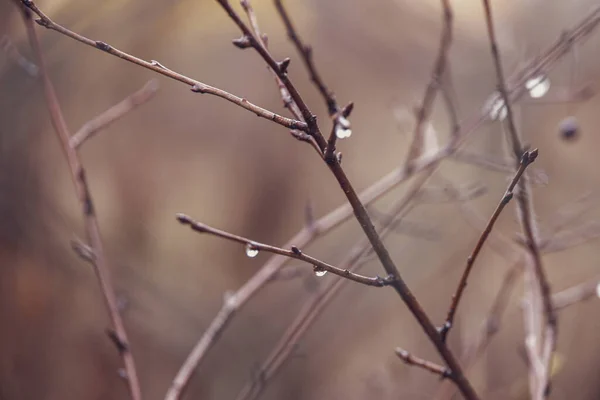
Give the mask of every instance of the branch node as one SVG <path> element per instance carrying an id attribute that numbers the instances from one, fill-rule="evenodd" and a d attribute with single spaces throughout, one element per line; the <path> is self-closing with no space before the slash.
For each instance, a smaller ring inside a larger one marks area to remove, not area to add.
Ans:
<path id="1" fill-rule="evenodd" d="M 109 338 L 115 346 L 120 354 L 121 354 L 125 353 L 129 351 L 129 347 L 128 345 L 123 339 L 119 338 L 118 334 L 113 330 L 112 329 L 108 329 L 107 328 L 106 333 Z"/>
<path id="2" fill-rule="evenodd" d="M 286 58 L 280 62 L 277 63 L 279 69 L 282 74 L 286 74 L 291 61 L 289 57 L 287 58 Z"/>
<path id="3" fill-rule="evenodd" d="M 112 48 L 110 45 L 104 42 L 100 41 L 95 41 L 95 46 L 99 49 L 107 52 L 111 50 Z"/>
<path id="4" fill-rule="evenodd" d="M 202 85 L 198 83 L 195 83 L 190 89 L 191 91 L 195 93 L 199 93 L 203 94 L 206 93 L 206 88 Z"/>
<path id="5" fill-rule="evenodd" d="M 246 49 L 253 46 L 249 36 L 245 35 L 244 36 L 232 40 L 232 44 L 238 48 L 241 49 Z"/>

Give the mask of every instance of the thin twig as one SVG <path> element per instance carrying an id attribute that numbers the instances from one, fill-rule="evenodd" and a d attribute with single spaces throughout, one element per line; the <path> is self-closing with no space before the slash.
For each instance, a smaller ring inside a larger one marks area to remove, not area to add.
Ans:
<path id="1" fill-rule="evenodd" d="M 405 166 L 409 172 L 413 167 L 413 162 L 422 155 L 424 145 L 425 127 L 426 123 L 430 116 L 437 93 L 444 75 L 447 61 L 447 55 L 452 42 L 453 16 L 449 0 L 442 0 L 443 14 L 443 25 L 438 53 L 433 70 L 431 79 L 427 86 L 422 103 L 416 112 L 416 122 L 412 142 L 409 148 Z M 447 97 L 449 109 L 454 120 L 455 112 L 451 99 Z M 452 137 L 456 137 L 454 130 L 456 126 L 456 120 L 453 126 L 453 132 Z"/>
<path id="2" fill-rule="evenodd" d="M 70 139 L 70 146 L 77 149 L 88 139 L 100 131 L 107 128 L 111 124 L 124 116 L 138 106 L 143 104 L 151 99 L 158 89 L 158 82 L 155 80 L 150 80 L 140 89 L 93 119 L 85 123 Z"/>
<path id="3" fill-rule="evenodd" d="M 123 346 L 119 352 L 123 360 L 131 398 L 135 400 L 142 400 L 141 391 L 134 360 L 123 321 L 119 312 L 117 299 L 107 261 L 104 252 L 96 215 L 85 172 L 75 148 L 71 147 L 69 143 L 70 135 L 53 85 L 50 79 L 40 45 L 31 16 L 31 12 L 23 7 L 23 14 L 30 42 L 37 59 L 44 88 L 44 92 L 53 125 L 69 165 L 69 169 L 76 193 L 82 208 L 87 239 L 93 252 L 93 263 L 113 326 L 114 335 Z"/>
<path id="4" fill-rule="evenodd" d="M 347 269 L 341 269 L 305 254 L 296 246 L 291 246 L 290 250 L 285 249 L 257 242 L 247 238 L 229 233 L 195 221 L 188 216 L 183 214 L 178 214 L 177 218 L 179 222 L 185 225 L 189 225 L 194 231 L 201 233 L 205 233 L 231 241 L 243 244 L 247 246 L 250 252 L 257 251 L 255 252 L 263 251 L 284 256 L 306 262 L 314 267 L 315 272 L 321 272 L 325 271 L 368 286 L 382 287 L 390 284 L 388 280 L 380 277 L 368 277 L 354 273 Z"/>
<path id="5" fill-rule="evenodd" d="M 309 72 L 310 80 L 315 84 L 326 103 L 329 115 L 333 116 L 340 111 L 340 109 L 334 94 L 325 84 L 317 69 L 313 59 L 313 51 L 311 46 L 304 44 L 293 24 L 289 15 L 283 4 L 282 0 L 275 0 L 275 5 L 285 26 L 289 38 L 293 43 L 300 54 L 307 71 Z"/>
<path id="6" fill-rule="evenodd" d="M 405 350 L 400 348 L 396 348 L 395 352 L 398 357 L 404 361 L 407 365 L 419 367 L 426 370 L 438 375 L 442 378 L 451 378 L 452 375 L 448 368 L 444 367 L 440 365 L 427 360 L 422 359 L 412 355 L 412 354 Z"/>
<path id="7" fill-rule="evenodd" d="M 467 284 L 468 277 L 474 265 L 475 261 L 492 230 L 495 223 L 502 211 L 513 197 L 513 191 L 528 166 L 535 161 L 538 153 L 536 149 L 525 153 L 521 159 L 520 166 L 501 199 L 480 236 L 471 254 L 467 259 L 467 262 L 455 293 L 452 298 L 451 304 L 447 314 L 446 320 L 441 330 L 441 337 L 446 341 L 447 336 L 453 325 L 455 314 Z"/>
<path id="8" fill-rule="evenodd" d="M 550 371 L 552 359 L 552 354 L 556 346 L 557 328 L 557 321 L 552 302 L 550 285 L 544 269 L 538 244 L 536 223 L 533 214 L 532 208 L 531 189 L 526 178 L 520 182 L 517 198 L 521 226 L 526 239 L 526 246 L 533 265 L 532 278 L 540 293 L 546 325 L 545 333 L 543 337 L 534 338 L 531 331 L 526 342 L 531 343 L 535 339 L 542 346 L 541 353 L 535 355 L 536 359 L 531 360 L 533 376 L 531 382 L 531 394 L 533 400 L 543 399 L 548 396 L 550 383 Z M 484 5 L 486 22 L 492 57 L 494 62 L 499 93 L 506 109 L 509 141 L 512 148 L 513 155 L 517 161 L 522 157 L 524 149 L 516 127 L 510 98 L 508 93 L 495 34 L 490 1 L 482 0 Z M 531 298 L 528 304 L 533 307 L 533 299 L 536 288 L 528 288 Z M 542 365 L 542 370 L 533 365 Z M 529 317 L 532 323 L 533 317 Z"/>
<path id="9" fill-rule="evenodd" d="M 287 118 L 265 109 L 254 104 L 245 99 L 234 95 L 226 91 L 206 84 L 164 67 L 159 63 L 155 61 L 148 62 L 120 50 L 102 41 L 95 41 L 72 31 L 56 23 L 43 13 L 32 0 L 21 0 L 21 2 L 41 18 L 35 21 L 40 25 L 48 29 L 54 30 L 75 40 L 114 56 L 158 73 L 188 85 L 193 92 L 205 94 L 210 94 L 224 99 L 233 103 L 242 108 L 252 112 L 258 116 L 274 122 L 290 129 L 305 131 L 309 128 L 304 122 Z"/>
<path id="10" fill-rule="evenodd" d="M 326 146 L 326 140 L 321 132 L 316 120 L 316 116 L 311 112 L 296 88 L 289 78 L 287 72 L 287 66 L 283 67 L 284 64 L 276 61 L 262 42 L 244 22 L 233 8 L 228 0 L 216 0 L 218 2 L 241 31 L 245 38 L 247 38 L 251 47 L 253 47 L 265 62 L 277 75 L 289 93 L 292 99 L 296 104 L 302 115 L 306 125 L 305 132 L 312 136 L 317 143 L 322 152 Z"/>

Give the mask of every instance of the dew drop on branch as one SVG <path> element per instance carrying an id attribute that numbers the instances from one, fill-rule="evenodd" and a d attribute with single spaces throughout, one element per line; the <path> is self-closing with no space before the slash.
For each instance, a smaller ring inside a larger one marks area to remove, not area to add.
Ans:
<path id="1" fill-rule="evenodd" d="M 259 252 L 259 251 L 255 246 L 251 244 L 247 244 L 245 248 L 245 252 L 248 257 L 253 258 L 257 256 Z"/>
<path id="2" fill-rule="evenodd" d="M 548 92 L 550 85 L 550 81 L 545 75 L 540 75 L 536 77 L 528 80 L 525 85 L 526 89 L 529 91 L 529 95 L 533 98 L 540 98 L 544 96 Z"/>
<path id="3" fill-rule="evenodd" d="M 335 124 L 336 124 L 335 129 L 335 133 L 338 139 L 342 139 L 350 137 L 352 134 L 351 125 L 349 120 L 342 116 L 340 116 L 336 119 Z"/>
<path id="4" fill-rule="evenodd" d="M 314 272 L 316 277 L 322 277 L 326 275 L 327 273 L 327 271 L 319 267 L 315 266 L 314 268 Z"/>

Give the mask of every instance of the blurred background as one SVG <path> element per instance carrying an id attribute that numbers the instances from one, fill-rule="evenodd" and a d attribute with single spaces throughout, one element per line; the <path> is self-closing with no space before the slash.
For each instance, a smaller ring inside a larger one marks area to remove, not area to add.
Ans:
<path id="1" fill-rule="evenodd" d="M 247 258 L 242 246 L 192 232 L 175 221 L 175 214 L 182 211 L 207 224 L 280 247 L 303 226 L 307 201 L 318 218 L 344 202 L 343 192 L 310 147 L 291 138 L 287 130 L 217 98 L 193 93 L 186 87 L 40 27 L 42 47 L 71 131 L 156 77 L 161 85 L 156 97 L 86 143 L 81 152 L 96 205 L 101 230 L 146 400 L 162 399 L 182 362 L 223 304 L 224 293 L 237 289 L 263 265 L 269 255 Z M 0 399 L 128 399 L 127 388 L 117 373 L 122 361 L 104 331 L 110 323 L 93 270 L 71 251 L 70 240 L 84 237 L 80 208 L 44 102 L 40 83 L 5 50 L 0 59 Z M 286 3 L 301 36 L 312 45 L 320 72 L 341 103 L 354 102 L 352 137 L 339 142 L 345 170 L 359 191 L 403 163 L 411 136 L 413 108 L 420 103 L 437 51 L 441 24 L 440 1 L 378 0 L 306 0 Z M 434 399 L 441 381 L 427 372 L 406 366 L 393 353 L 397 345 L 438 363 L 436 353 L 394 291 L 348 283 L 297 345 L 291 358 L 267 387 L 261 398 L 312 399 Z M 252 50 L 241 51 L 230 44 L 240 33 L 215 1 L 95 1 L 40 0 L 38 6 L 57 22 L 77 32 L 231 92 L 274 111 L 286 114 L 271 74 Z M 519 123 L 527 142 L 541 150 L 534 168 L 548 179 L 533 188 L 536 214 L 543 232 L 561 216 L 577 215 L 565 229 L 584 229 L 593 239 L 598 210 L 599 96 L 582 103 L 539 104 L 524 101 L 518 108 Z M 231 399 L 257 374 L 258 367 L 303 305 L 335 276 L 315 277 L 311 268 L 292 261 L 282 274 L 239 311 L 193 377 L 184 399 Z M 434 321 L 442 322 L 466 259 L 480 233 L 459 212 L 464 203 L 443 201 L 445 190 L 436 201 L 421 200 L 386 242 L 405 278 Z M 590 11 L 596 0 L 494 2 L 497 29 L 507 74 L 541 52 Z M 553 382 L 552 399 L 597 399 L 600 395 L 597 374 L 600 363 L 600 304 L 593 300 L 561 310 L 558 349 L 561 362 Z M 455 27 L 450 64 L 461 120 L 475 117 L 496 85 L 480 0 L 454 1 Z M 468 374 L 485 399 L 527 399 L 527 366 L 522 356 L 523 318 L 519 303 L 524 288 L 518 283 L 497 336 Z M 502 255 L 487 246 L 478 260 L 449 341 L 459 355 L 475 338 L 507 270 L 519 256 L 518 247 L 506 247 Z M 289 41 L 271 1 L 254 0 L 254 7 L 272 52 L 279 59 L 291 57 L 290 75 L 327 132 L 331 128 L 326 109 Z M 465 204 L 487 219 L 505 190 L 509 175 L 447 160 L 425 187 L 438 194 L 448 180 L 458 187 L 482 186 L 486 193 Z M 543 258 L 555 292 L 597 277 L 600 251 L 593 240 Z M 571 88 L 576 70 L 576 84 L 597 83 L 600 76 L 599 32 L 553 69 L 549 96 Z M 353 219 L 302 250 L 336 265 L 363 235 Z M 11 1 L 0 2 L 0 32 L 26 59 L 33 60 L 20 15 Z M 488 122 L 467 143 L 468 150 L 485 158 L 504 159 L 501 125 Z M 433 110 L 432 127 L 444 144 L 451 129 L 441 100 Z M 512 203 L 501 217 L 496 230 L 512 238 L 519 229 Z M 565 140 L 558 131 L 561 120 L 574 115 L 580 126 L 576 140 Z M 381 213 L 409 187 L 406 183 L 373 205 Z M 373 259 L 362 271 L 373 276 L 383 270 Z"/>

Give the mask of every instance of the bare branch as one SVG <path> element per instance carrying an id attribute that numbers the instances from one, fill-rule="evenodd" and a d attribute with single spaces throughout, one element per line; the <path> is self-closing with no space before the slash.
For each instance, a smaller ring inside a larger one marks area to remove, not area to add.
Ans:
<path id="1" fill-rule="evenodd" d="M 519 190 L 517 197 L 521 226 L 526 239 L 526 245 L 533 265 L 532 278 L 540 294 L 546 321 L 545 333 L 542 346 L 541 353 L 535 356 L 540 358 L 532 361 L 532 365 L 540 364 L 544 366 L 542 370 L 534 366 L 532 370 L 536 376 L 532 377 L 531 392 L 533 400 L 538 400 L 547 397 L 550 380 L 550 373 L 552 354 L 556 345 L 557 321 L 552 303 L 550 286 L 544 269 L 538 244 L 536 223 L 532 211 L 531 187 L 524 178 L 519 185 Z M 502 106 L 506 109 L 507 116 L 508 134 L 514 157 L 517 161 L 523 156 L 524 149 L 515 124 L 511 103 L 506 84 L 495 34 L 490 1 L 483 0 L 486 22 L 492 57 L 494 62 L 499 93 L 503 102 Z M 532 299 L 527 303 L 534 308 L 533 301 L 534 293 L 536 288 L 528 288 Z M 531 331 L 526 342 L 532 342 L 533 335 Z"/>
<path id="2" fill-rule="evenodd" d="M 313 52 L 311 47 L 303 43 L 293 24 L 289 15 L 283 4 L 283 0 L 275 0 L 275 4 L 276 8 L 279 13 L 284 24 L 289 38 L 293 43 L 298 51 L 305 66 L 309 73 L 310 79 L 318 89 L 326 103 L 329 115 L 333 116 L 340 111 L 339 107 L 334 94 L 326 85 L 318 72 L 313 59 Z"/>
<path id="3" fill-rule="evenodd" d="M 247 238 L 229 233 L 195 221 L 186 215 L 178 213 L 177 218 L 179 222 L 185 225 L 189 225 L 194 231 L 201 233 L 205 233 L 231 241 L 243 244 L 247 246 L 247 251 L 251 253 L 256 252 L 263 251 L 284 256 L 302 261 L 312 265 L 316 273 L 332 272 L 331 273 L 362 284 L 370 286 L 381 287 L 391 284 L 389 280 L 379 277 L 372 278 L 356 274 L 347 269 L 341 269 L 305 254 L 296 246 L 292 246 L 289 250 L 257 242 Z"/>
<path id="4" fill-rule="evenodd" d="M 70 144 L 72 148 L 77 148 L 83 144 L 89 138 L 101 130 L 106 128 L 111 124 L 125 115 L 140 105 L 150 100 L 158 89 L 158 82 L 154 79 L 145 84 L 142 88 L 107 110 L 93 119 L 85 123 L 70 139 Z"/>
<path id="5" fill-rule="evenodd" d="M 449 0 L 442 0 L 443 14 L 443 26 L 440 38 L 440 44 L 437 57 L 430 82 L 427 86 L 422 103 L 416 112 L 416 122 L 412 142 L 409 148 L 408 154 L 405 165 L 409 172 L 413 167 L 414 161 L 423 154 L 425 127 L 426 123 L 430 116 L 436 96 L 445 72 L 448 51 L 452 42 L 453 16 Z M 456 114 L 449 97 L 446 97 L 449 110 L 453 119 Z M 454 128 L 458 126 L 455 120 Z M 453 137 L 458 136 L 454 132 Z"/>
<path id="6" fill-rule="evenodd" d="M 513 191 L 528 166 L 535 161 L 538 153 L 537 149 L 523 154 L 519 168 L 500 201 L 479 238 L 474 249 L 469 257 L 455 293 L 453 296 L 451 304 L 447 314 L 446 320 L 440 332 L 443 339 L 445 341 L 449 332 L 453 325 L 455 314 L 467 284 L 468 277 L 474 265 L 475 261 L 491 232 L 496 221 L 502 211 L 513 197 Z"/>
<path id="7" fill-rule="evenodd" d="M 159 63 L 153 60 L 149 62 L 138 58 L 120 50 L 102 41 L 95 41 L 72 31 L 56 23 L 43 13 L 32 0 L 21 0 L 23 4 L 41 18 L 35 21 L 40 25 L 48 29 L 54 30 L 82 43 L 124 60 L 135 64 L 181 82 L 187 84 L 193 92 L 205 94 L 210 94 L 222 98 L 256 114 L 258 116 L 274 122 L 290 129 L 295 129 L 304 131 L 308 129 L 307 123 L 283 117 L 277 114 L 256 105 L 243 98 L 234 95 L 226 91 L 211 86 L 176 72 L 163 66 Z"/>
<path id="8" fill-rule="evenodd" d="M 104 252 L 94 206 L 87 181 L 86 175 L 76 150 L 69 145 L 70 134 L 66 123 L 52 83 L 49 76 L 29 9 L 22 9 L 29 39 L 37 60 L 43 84 L 45 97 L 53 125 L 65 156 L 68 162 L 69 169 L 76 193 L 82 209 L 87 238 L 94 256 L 92 260 L 101 289 L 114 330 L 114 335 L 124 346 L 124 350 L 119 352 L 123 360 L 130 393 L 133 400 L 141 400 L 141 391 L 134 360 L 130 347 L 126 331 L 118 307 L 118 303 L 107 261 Z"/>

